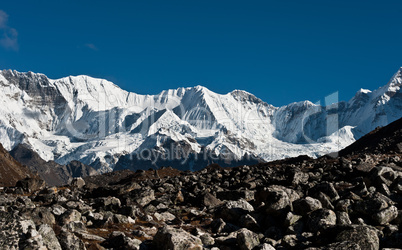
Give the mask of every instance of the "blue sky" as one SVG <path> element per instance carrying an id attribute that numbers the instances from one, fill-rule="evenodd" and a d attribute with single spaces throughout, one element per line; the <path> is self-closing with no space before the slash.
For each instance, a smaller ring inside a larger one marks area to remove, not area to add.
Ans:
<path id="1" fill-rule="evenodd" d="M 361 88 L 375 89 L 385 84 L 402 64 L 402 0 L 371 1 L 288 0 L 266 1 L 188 1 L 127 1 L 57 1 L 14 1 L 3 1 L 0 7 L 0 68 L 44 73 L 52 79 L 72 75 L 84 74 L 111 80 L 124 89 L 142 94 L 155 94 L 164 89 L 201 85 L 219 93 L 226 93 L 234 89 L 247 90 L 268 103 L 279 106 L 295 101 L 310 100 L 314 102 L 338 90 L 341 99 L 348 100 Z"/>

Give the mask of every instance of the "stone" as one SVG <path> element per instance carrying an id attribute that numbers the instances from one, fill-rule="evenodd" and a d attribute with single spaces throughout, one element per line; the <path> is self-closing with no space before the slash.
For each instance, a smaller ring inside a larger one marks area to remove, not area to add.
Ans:
<path id="1" fill-rule="evenodd" d="M 51 209 L 46 207 L 36 207 L 32 212 L 31 217 L 35 224 L 39 225 L 44 224 L 52 225 L 56 223 L 56 221 L 55 217 L 51 211 Z"/>
<path id="2" fill-rule="evenodd" d="M 172 214 L 168 212 L 159 213 L 155 212 L 157 213 L 154 213 L 155 218 L 159 221 L 164 221 L 162 222 L 171 221 L 175 219 L 177 219 L 175 218 L 177 217 Z"/>
<path id="3" fill-rule="evenodd" d="M 362 226 L 358 225 L 360 226 L 353 226 L 352 228 L 344 230 L 338 234 L 337 233 L 336 240 L 339 241 L 350 241 L 355 243 L 359 245 L 361 249 L 374 250 L 378 250 L 380 246 L 379 243 L 379 238 L 375 229 L 372 228 L 367 226 Z"/>
<path id="4" fill-rule="evenodd" d="M 60 217 L 59 222 L 63 225 L 67 224 L 71 222 L 80 222 L 81 220 L 81 213 L 74 209 L 69 209 L 71 210 L 68 210 Z"/>
<path id="5" fill-rule="evenodd" d="M 209 208 L 216 207 L 222 204 L 222 201 L 217 198 L 208 192 L 206 192 L 200 195 L 202 196 L 199 198 L 200 204 L 200 206 L 204 206 Z"/>
<path id="6" fill-rule="evenodd" d="M 297 243 L 297 236 L 293 234 L 289 235 L 285 235 L 282 239 L 283 244 L 287 247 L 289 248 L 293 248 L 296 247 Z"/>
<path id="7" fill-rule="evenodd" d="M 52 227 L 47 224 L 42 224 L 41 226 L 40 224 L 38 231 L 42 236 L 44 244 L 48 249 L 49 250 L 60 250 L 62 249 L 60 244 L 52 228 Z"/>
<path id="8" fill-rule="evenodd" d="M 288 176 L 288 180 L 291 185 L 298 185 L 307 183 L 309 179 L 309 174 L 301 171 L 297 169 L 294 169 L 294 170 L 290 172 Z"/>
<path id="9" fill-rule="evenodd" d="M 207 233 L 204 234 L 200 236 L 199 236 L 204 246 L 211 246 L 215 244 L 215 241 L 213 237 Z"/>
<path id="10" fill-rule="evenodd" d="M 342 242 L 338 242 L 332 243 L 320 249 L 325 250 L 331 250 L 335 249 L 342 250 L 364 250 L 356 243 L 352 241 L 344 241 Z"/>
<path id="11" fill-rule="evenodd" d="M 304 216 L 311 212 L 322 208 L 322 206 L 321 202 L 317 199 L 307 196 L 307 197 L 297 200 L 294 202 L 293 203 L 293 208 L 295 213 L 299 214 Z"/>
<path id="12" fill-rule="evenodd" d="M 109 196 L 107 197 L 105 197 L 97 198 L 95 202 L 95 207 L 99 208 L 102 210 L 107 211 L 118 212 L 118 211 L 121 207 L 121 202 L 118 198 Z"/>
<path id="13" fill-rule="evenodd" d="M 398 210 L 395 206 L 391 206 L 387 208 L 382 210 L 377 213 L 373 214 L 373 216 L 372 217 L 375 222 L 381 225 L 385 225 L 398 217 Z"/>
<path id="14" fill-rule="evenodd" d="M 254 231 L 259 231 L 260 229 L 260 227 L 257 221 L 254 217 L 249 214 L 246 214 L 240 217 L 239 224 L 240 226 L 248 229 Z"/>
<path id="15" fill-rule="evenodd" d="M 265 243 L 263 244 L 262 245 L 259 249 L 262 250 L 275 250 L 275 249 L 271 244 Z"/>
<path id="16" fill-rule="evenodd" d="M 237 201 L 229 201 L 224 204 L 221 210 L 221 217 L 225 220 L 230 222 L 234 222 L 239 220 L 241 216 L 251 212 L 255 210 L 254 209 L 252 205 L 245 200 L 244 199 L 240 199 Z"/>
<path id="17" fill-rule="evenodd" d="M 44 180 L 36 178 L 29 178 L 29 177 L 22 180 L 20 180 L 16 183 L 16 187 L 20 187 L 26 192 L 32 192 L 40 190 L 44 188 L 45 188 L 46 184 Z"/>
<path id="18" fill-rule="evenodd" d="M 277 214 L 287 209 L 288 210 L 292 210 L 292 202 L 289 196 L 289 192 L 286 192 L 286 188 L 280 186 L 274 185 L 259 191 L 256 195 L 257 203 L 259 203 L 264 202 L 265 206 L 266 212 L 269 213 Z"/>
<path id="19" fill-rule="evenodd" d="M 336 223 L 336 215 L 332 210 L 326 209 L 318 209 L 309 214 L 308 219 L 307 225 L 309 229 L 313 232 L 316 232 L 326 228 L 328 226 L 335 225 Z"/>
<path id="20" fill-rule="evenodd" d="M 259 238 L 257 234 L 245 228 L 243 228 L 239 230 L 237 234 L 237 243 L 238 247 L 242 250 L 250 250 L 254 248 L 260 244 L 260 242 Z"/>
<path id="21" fill-rule="evenodd" d="M 73 187 L 80 189 L 84 187 L 85 185 L 85 180 L 84 182 L 83 178 L 79 177 L 75 178 L 74 178 L 71 183 L 70 185 Z"/>
<path id="22" fill-rule="evenodd" d="M 155 236 L 153 241 L 153 245 L 156 249 L 167 250 L 181 250 L 190 249 L 194 250 L 199 249 L 199 250 L 203 249 L 202 241 L 199 238 L 192 235 L 182 229 L 178 229 L 167 226 L 160 228 Z"/>
<path id="23" fill-rule="evenodd" d="M 226 223 L 222 218 L 217 218 L 219 219 L 215 219 L 211 224 L 211 228 L 213 232 L 218 233 L 222 233 L 222 232 L 226 233 L 230 233 L 239 229 L 240 228 L 230 223 Z"/>
<path id="24" fill-rule="evenodd" d="M 153 189 L 148 188 L 144 188 L 142 189 L 138 189 L 134 190 L 130 193 L 133 197 L 133 201 L 134 199 L 139 205 L 143 207 L 150 203 L 151 201 L 155 200 L 155 194 Z"/>
<path id="25" fill-rule="evenodd" d="M 292 226 L 300 220 L 302 219 L 302 216 L 297 215 L 292 213 L 293 212 L 288 212 L 285 219 L 284 224 L 285 228 L 286 227 Z"/>
<path id="26" fill-rule="evenodd" d="M 352 223 L 349 217 L 348 213 L 340 211 L 338 211 L 336 212 L 337 220 L 337 224 L 340 225 L 348 225 L 352 224 Z"/>
<path id="27" fill-rule="evenodd" d="M 85 246 L 83 242 L 76 236 L 72 233 L 65 230 L 63 230 L 57 237 L 59 240 L 59 242 L 63 250 L 68 250 L 85 249 Z"/>
<path id="28" fill-rule="evenodd" d="M 117 231 L 113 231 L 110 235 L 107 241 L 105 241 L 102 245 L 112 249 L 120 249 L 135 250 L 139 250 L 142 242 L 141 241 L 137 239 L 133 239 L 127 236 L 122 232 Z"/>

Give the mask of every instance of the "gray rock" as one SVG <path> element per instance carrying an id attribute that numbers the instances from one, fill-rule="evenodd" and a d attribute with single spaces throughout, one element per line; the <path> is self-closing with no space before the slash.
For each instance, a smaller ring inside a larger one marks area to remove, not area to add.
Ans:
<path id="1" fill-rule="evenodd" d="M 147 188 L 143 188 L 143 189 L 136 190 L 138 189 L 132 191 L 133 198 L 139 205 L 144 207 L 145 206 L 155 199 L 155 194 L 153 189 Z"/>
<path id="2" fill-rule="evenodd" d="M 22 237 L 19 243 L 19 249 L 34 249 L 45 250 L 47 249 L 44 243 L 42 235 L 38 233 L 35 228 L 29 227 L 24 235 L 22 235 Z"/>
<path id="3" fill-rule="evenodd" d="M 395 206 L 391 206 L 387 208 L 382 210 L 379 212 L 374 214 L 372 217 L 375 222 L 381 225 L 384 225 L 390 222 L 398 217 L 398 211 L 396 207 Z"/>
<path id="4" fill-rule="evenodd" d="M 154 238 L 153 243 L 154 247 L 158 249 L 165 250 L 174 250 L 195 249 L 203 249 L 202 241 L 198 238 L 188 233 L 182 229 L 177 229 L 170 227 L 167 226 L 160 228 Z"/>
<path id="5" fill-rule="evenodd" d="M 56 237 L 59 239 L 59 242 L 63 250 L 71 250 L 82 249 L 86 249 L 84 243 L 76 236 L 72 233 L 64 230 Z"/>
<path id="6" fill-rule="evenodd" d="M 217 218 L 219 219 L 215 219 L 211 224 L 212 231 L 215 233 L 230 233 L 235 231 L 239 229 L 240 228 L 230 223 L 226 223 L 222 218 Z"/>
<path id="7" fill-rule="evenodd" d="M 257 234 L 245 228 L 242 229 L 240 229 L 237 234 L 237 243 L 238 247 L 242 250 L 250 250 L 259 245 L 261 243 Z"/>
<path id="8" fill-rule="evenodd" d="M 16 183 L 16 187 L 20 187 L 26 192 L 33 192 L 45 188 L 46 184 L 44 180 L 36 178 L 25 178 L 27 179 L 20 180 Z"/>
<path id="9" fill-rule="evenodd" d="M 239 224 L 240 226 L 248 229 L 254 231 L 259 231 L 260 229 L 260 227 L 257 221 L 254 217 L 249 214 L 247 214 L 240 217 Z"/>
<path id="10" fill-rule="evenodd" d="M 155 212 L 157 213 L 154 213 L 155 218 L 159 221 L 164 221 L 162 222 L 170 221 L 174 220 L 176 217 L 172 214 L 168 212 L 159 213 Z"/>
<path id="11" fill-rule="evenodd" d="M 340 225 L 348 225 L 352 224 L 352 223 L 349 217 L 348 213 L 339 211 L 336 212 L 337 220 L 337 224 Z"/>
<path id="12" fill-rule="evenodd" d="M 78 232 L 74 232 L 82 239 L 92 241 L 97 241 L 102 242 L 106 240 L 102 237 L 92 234 L 89 233 L 85 231 L 76 231 Z"/>
<path id="13" fill-rule="evenodd" d="M 275 249 L 271 244 L 265 243 L 261 245 L 259 249 L 262 250 L 275 250 Z"/>
<path id="14" fill-rule="evenodd" d="M 31 217 L 35 224 L 38 225 L 45 224 L 52 225 L 56 223 L 56 221 L 55 217 L 49 208 L 45 207 L 36 207 L 32 212 L 32 213 Z"/>
<path id="15" fill-rule="evenodd" d="M 71 222 L 80 222 L 81 218 L 81 213 L 74 209 L 70 209 L 72 210 L 68 210 L 60 217 L 59 222 L 63 225 L 67 224 Z"/>
<path id="16" fill-rule="evenodd" d="M 124 224 L 129 223 L 129 220 L 127 216 L 119 214 L 114 214 L 113 217 L 113 219 L 112 219 L 114 223 L 120 224 Z"/>
<path id="17" fill-rule="evenodd" d="M 303 216 L 296 215 L 291 212 L 288 212 L 285 219 L 284 224 L 285 227 L 293 226 L 296 223 L 303 218 L 301 217 Z"/>
<path id="18" fill-rule="evenodd" d="M 84 185 L 85 187 L 85 181 L 80 177 L 76 177 L 78 178 L 74 178 L 71 183 L 70 185 L 73 187 L 81 189 L 79 188 L 82 188 Z"/>
<path id="19" fill-rule="evenodd" d="M 361 250 L 362 248 L 356 243 L 352 241 L 345 241 L 341 242 L 336 242 L 328 245 L 320 249 L 325 250 Z"/>
<path id="20" fill-rule="evenodd" d="M 109 196 L 110 197 L 102 197 L 95 200 L 96 205 L 94 205 L 102 210 L 107 211 L 117 212 L 121 207 L 121 202 L 118 198 Z"/>
<path id="21" fill-rule="evenodd" d="M 52 209 L 52 213 L 57 216 L 59 216 L 63 214 L 65 212 L 66 212 L 67 209 L 66 209 L 60 205 L 59 204 L 55 204 L 50 208 Z"/>
<path id="22" fill-rule="evenodd" d="M 361 249 L 370 250 L 375 250 L 379 249 L 379 238 L 375 229 L 372 228 L 367 226 L 362 226 L 358 225 L 360 226 L 353 226 L 352 228 L 344 230 L 337 235 L 336 238 L 337 241 L 350 241 L 355 243 L 359 245 Z"/>
<path id="23" fill-rule="evenodd" d="M 282 239 L 282 245 L 283 243 L 286 247 L 290 248 L 292 248 L 296 247 L 297 243 L 297 236 L 294 234 L 290 235 L 285 235 Z"/>
<path id="24" fill-rule="evenodd" d="M 199 196 L 200 206 L 204 206 L 209 208 L 216 207 L 222 204 L 222 201 L 217 198 L 208 192 L 206 192 L 202 194 L 200 198 Z"/>
<path id="25" fill-rule="evenodd" d="M 244 215 L 253 211 L 254 211 L 254 209 L 252 205 L 245 200 L 244 199 L 240 199 L 237 201 L 229 201 L 224 204 L 221 211 L 221 217 L 225 220 L 231 222 L 238 221 L 242 215 Z"/>
<path id="26" fill-rule="evenodd" d="M 326 209 L 334 210 L 334 207 L 329 196 L 326 194 L 322 192 L 319 192 L 316 196 L 316 197 L 321 203 L 323 208 L 328 208 Z"/>
<path id="27" fill-rule="evenodd" d="M 293 208 L 295 213 L 302 215 L 306 215 L 311 212 L 322 208 L 322 206 L 321 202 L 317 199 L 307 196 L 307 197 L 297 200 L 294 202 L 293 203 Z"/>
<path id="28" fill-rule="evenodd" d="M 215 241 L 213 237 L 207 233 L 204 234 L 200 236 L 199 236 L 204 246 L 211 246 L 215 244 Z"/>
<path id="29" fill-rule="evenodd" d="M 42 224 L 44 225 L 40 225 L 38 231 L 42 236 L 44 244 L 49 250 L 60 250 L 62 249 L 60 244 L 52 228 L 52 227 L 47 224 Z"/>
<path id="30" fill-rule="evenodd" d="M 327 227 L 328 226 L 335 225 L 336 223 L 336 215 L 332 210 L 326 209 L 320 209 L 312 212 L 309 216 L 309 218 L 307 224 L 308 228 L 313 232 L 316 232 Z"/>
<path id="31" fill-rule="evenodd" d="M 115 231 L 110 234 L 110 235 L 107 241 L 101 244 L 107 248 L 116 249 L 139 250 L 142 242 L 140 240 L 131 238 L 126 236 L 123 232 Z"/>
<path id="32" fill-rule="evenodd" d="M 215 244 L 217 247 L 218 245 L 220 249 L 232 249 L 236 247 L 237 245 L 237 233 L 239 232 L 235 231 L 237 232 L 231 232 L 230 234 L 223 236 L 222 236 L 215 238 Z"/>

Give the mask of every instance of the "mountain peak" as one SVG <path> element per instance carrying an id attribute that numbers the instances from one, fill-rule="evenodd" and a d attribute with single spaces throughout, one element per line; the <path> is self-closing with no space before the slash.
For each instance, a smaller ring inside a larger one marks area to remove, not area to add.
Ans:
<path id="1" fill-rule="evenodd" d="M 235 90 L 226 94 L 218 94 L 201 85 L 191 87 L 166 90 L 156 95 L 140 95 L 123 90 L 109 81 L 85 75 L 71 76 L 54 80 L 49 79 L 44 75 L 30 72 L 24 73 L 8 70 L 1 71 L 0 82 L 5 83 L 0 95 L 0 142 L 9 150 L 22 141 L 28 142 L 41 157 L 47 160 L 52 159 L 63 165 L 72 160 L 79 160 L 86 164 L 96 167 L 100 172 L 112 170 L 121 155 L 134 152 L 146 141 L 148 137 L 162 129 L 178 145 L 185 140 L 194 148 L 204 147 L 223 154 L 228 150 L 241 157 L 244 153 L 255 155 L 265 160 L 271 160 L 303 154 L 314 156 L 323 154 L 339 149 L 336 140 L 318 141 L 330 133 L 336 135 L 337 129 L 352 125 L 353 140 L 379 126 L 383 126 L 402 116 L 400 105 L 402 97 L 398 92 L 391 92 L 390 89 L 399 90 L 402 77 L 402 70 L 400 68 L 388 85 L 372 92 L 361 88 L 359 98 L 355 97 L 355 102 L 344 103 L 336 110 L 339 114 L 339 126 L 329 128 L 327 120 L 334 110 L 306 101 L 294 103 L 278 108 L 271 106 L 247 91 Z M 377 96 L 382 100 L 396 100 L 382 102 L 378 105 Z M 314 144 L 305 144 L 312 140 Z"/>

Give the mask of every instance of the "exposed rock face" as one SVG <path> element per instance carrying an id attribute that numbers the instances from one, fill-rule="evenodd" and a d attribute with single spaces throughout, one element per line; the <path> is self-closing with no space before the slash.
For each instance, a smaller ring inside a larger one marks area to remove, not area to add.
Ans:
<path id="1" fill-rule="evenodd" d="M 53 161 L 45 161 L 35 152 L 26 145 L 24 144 L 18 144 L 10 153 L 16 160 L 20 162 L 29 167 L 30 170 L 36 172 L 48 185 L 53 186 L 59 186 L 69 184 L 73 178 L 78 177 L 84 177 L 98 174 L 96 170 L 91 167 L 81 163 L 77 161 L 73 161 L 66 165 L 66 166 L 58 164 Z"/>
<path id="2" fill-rule="evenodd" d="M 0 187 L 11 186 L 15 186 L 18 180 L 25 179 L 23 178 L 31 177 L 31 178 L 36 176 L 25 166 L 18 162 L 6 151 L 0 143 Z"/>

